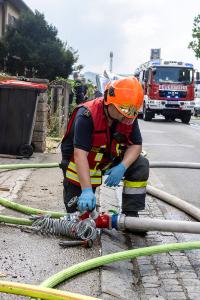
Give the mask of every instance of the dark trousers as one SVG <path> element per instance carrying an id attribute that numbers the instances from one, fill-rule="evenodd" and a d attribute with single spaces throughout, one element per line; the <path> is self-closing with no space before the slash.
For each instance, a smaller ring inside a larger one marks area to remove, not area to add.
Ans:
<path id="1" fill-rule="evenodd" d="M 129 215 L 135 215 L 135 213 L 145 208 L 146 186 L 147 181 L 149 176 L 149 163 L 147 159 L 143 156 L 139 156 L 137 160 L 126 170 L 124 178 L 124 184 L 122 196 L 122 213 Z M 77 186 L 72 183 L 65 177 L 63 183 L 64 187 L 63 194 L 64 202 L 67 212 L 72 213 L 77 211 L 77 204 L 71 200 L 75 197 L 79 197 L 81 193 L 81 187 Z M 94 193 L 96 188 L 93 188 Z"/>
<path id="2" fill-rule="evenodd" d="M 133 216 L 139 211 L 144 209 L 145 207 L 146 188 L 147 182 L 149 175 L 149 163 L 147 159 L 141 155 L 140 155 L 136 161 L 126 170 L 124 178 L 124 183 L 122 197 L 122 213 L 126 214 L 128 216 Z"/>

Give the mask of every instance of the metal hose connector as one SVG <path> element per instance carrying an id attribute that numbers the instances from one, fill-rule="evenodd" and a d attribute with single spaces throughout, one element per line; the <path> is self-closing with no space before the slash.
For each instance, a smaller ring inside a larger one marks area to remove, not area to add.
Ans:
<path id="1" fill-rule="evenodd" d="M 49 234 L 57 236 L 63 236 L 68 237 L 73 239 L 90 240 L 95 240 L 97 235 L 97 232 L 95 222 L 91 219 L 90 218 L 83 220 L 80 221 L 77 217 L 72 214 L 68 216 L 58 219 L 53 219 L 50 215 L 40 216 L 33 216 L 32 218 L 34 221 L 32 225 L 32 226 L 36 232 L 39 232 L 43 234 Z"/>

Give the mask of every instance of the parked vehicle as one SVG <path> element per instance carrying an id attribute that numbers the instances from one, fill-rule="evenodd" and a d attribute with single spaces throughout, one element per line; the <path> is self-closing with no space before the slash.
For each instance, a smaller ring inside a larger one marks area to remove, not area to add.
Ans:
<path id="1" fill-rule="evenodd" d="M 194 80 L 194 91 L 195 99 L 194 97 L 195 103 L 193 112 L 194 116 L 199 116 L 200 114 L 200 71 L 199 73 L 196 69 L 195 71 Z"/>
<path id="2" fill-rule="evenodd" d="M 194 116 L 200 116 L 200 98 L 195 98 L 194 112 Z"/>
<path id="3" fill-rule="evenodd" d="M 174 120 L 178 117 L 184 123 L 189 123 L 194 106 L 194 69 L 193 64 L 173 61 L 164 61 L 160 60 L 154 60 L 143 64 L 135 71 L 135 75 L 143 85 L 144 91 L 143 120 L 147 121 L 151 121 L 155 116 L 157 114 L 163 115 L 166 120 Z"/>

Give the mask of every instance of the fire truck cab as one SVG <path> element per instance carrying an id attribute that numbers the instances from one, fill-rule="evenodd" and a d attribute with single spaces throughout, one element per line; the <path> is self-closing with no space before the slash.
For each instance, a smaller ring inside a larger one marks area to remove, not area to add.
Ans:
<path id="1" fill-rule="evenodd" d="M 184 123 L 189 123 L 194 107 L 194 69 L 193 64 L 173 61 L 152 60 L 142 65 L 135 71 L 135 75 L 139 80 L 143 86 L 144 92 L 143 119 L 146 121 L 150 121 L 157 115 L 163 115 L 166 120 L 175 120 L 176 118 L 180 119 Z"/>

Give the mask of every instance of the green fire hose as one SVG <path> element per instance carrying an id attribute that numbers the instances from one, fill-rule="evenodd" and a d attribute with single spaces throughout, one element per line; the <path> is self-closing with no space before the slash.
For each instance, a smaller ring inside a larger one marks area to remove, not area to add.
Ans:
<path id="1" fill-rule="evenodd" d="M 34 221 L 24 218 L 19 218 L 10 216 L 0 215 L 0 223 L 12 224 L 17 225 L 22 225 L 31 226 L 33 222 Z"/>
<path id="2" fill-rule="evenodd" d="M 46 288 L 52 288 L 56 286 L 66 280 L 86 271 L 108 264 L 119 261 L 137 258 L 137 257 L 146 256 L 168 252 L 174 251 L 191 250 L 196 249 L 200 249 L 200 240 L 195 242 L 191 242 L 171 244 L 161 245 L 157 246 L 153 246 L 125 251 L 120 252 L 107 255 L 100 257 L 94 258 L 84 262 L 77 264 L 66 269 L 52 276 L 48 279 L 43 282 L 40 286 L 22 285 L 20 289 L 20 284 L 12 283 L 7 283 L 3 281 L 0 281 L 0 292 L 3 292 L 23 295 L 35 297 L 38 297 L 42 299 L 62 300 L 63 299 L 75 299 L 79 300 L 84 299 L 95 299 L 93 298 L 80 295 L 76 298 L 73 298 L 66 295 L 65 297 L 60 296 L 56 297 L 56 295 L 59 295 L 60 291 L 54 292 L 52 297 L 52 290 L 43 289 Z M 51 292 L 51 296 L 49 296 L 48 292 Z"/>
<path id="3" fill-rule="evenodd" d="M 62 282 L 73 277 L 74 276 L 89 270 L 108 264 L 119 261 L 137 258 L 138 257 L 151 255 L 174 251 L 191 250 L 196 249 L 200 249 L 200 241 L 192 242 L 177 243 L 154 246 L 124 251 L 103 256 L 91 259 L 87 261 L 77 264 L 66 269 L 54 275 L 40 284 L 43 287 L 47 287 L 51 288 L 56 286 Z"/>
<path id="4" fill-rule="evenodd" d="M 0 170 L 15 170 L 20 169 L 37 168 L 54 168 L 59 167 L 59 163 L 36 163 L 32 164 L 6 164 L 0 165 Z"/>
<path id="5" fill-rule="evenodd" d="M 8 208 L 13 209 L 20 212 L 30 215 L 47 215 L 47 214 L 52 216 L 54 218 L 59 218 L 67 215 L 67 213 L 61 212 L 48 211 L 34 208 L 19 204 L 11 201 L 7 199 L 3 198 L 0 197 L 0 205 L 1 205 Z"/>

